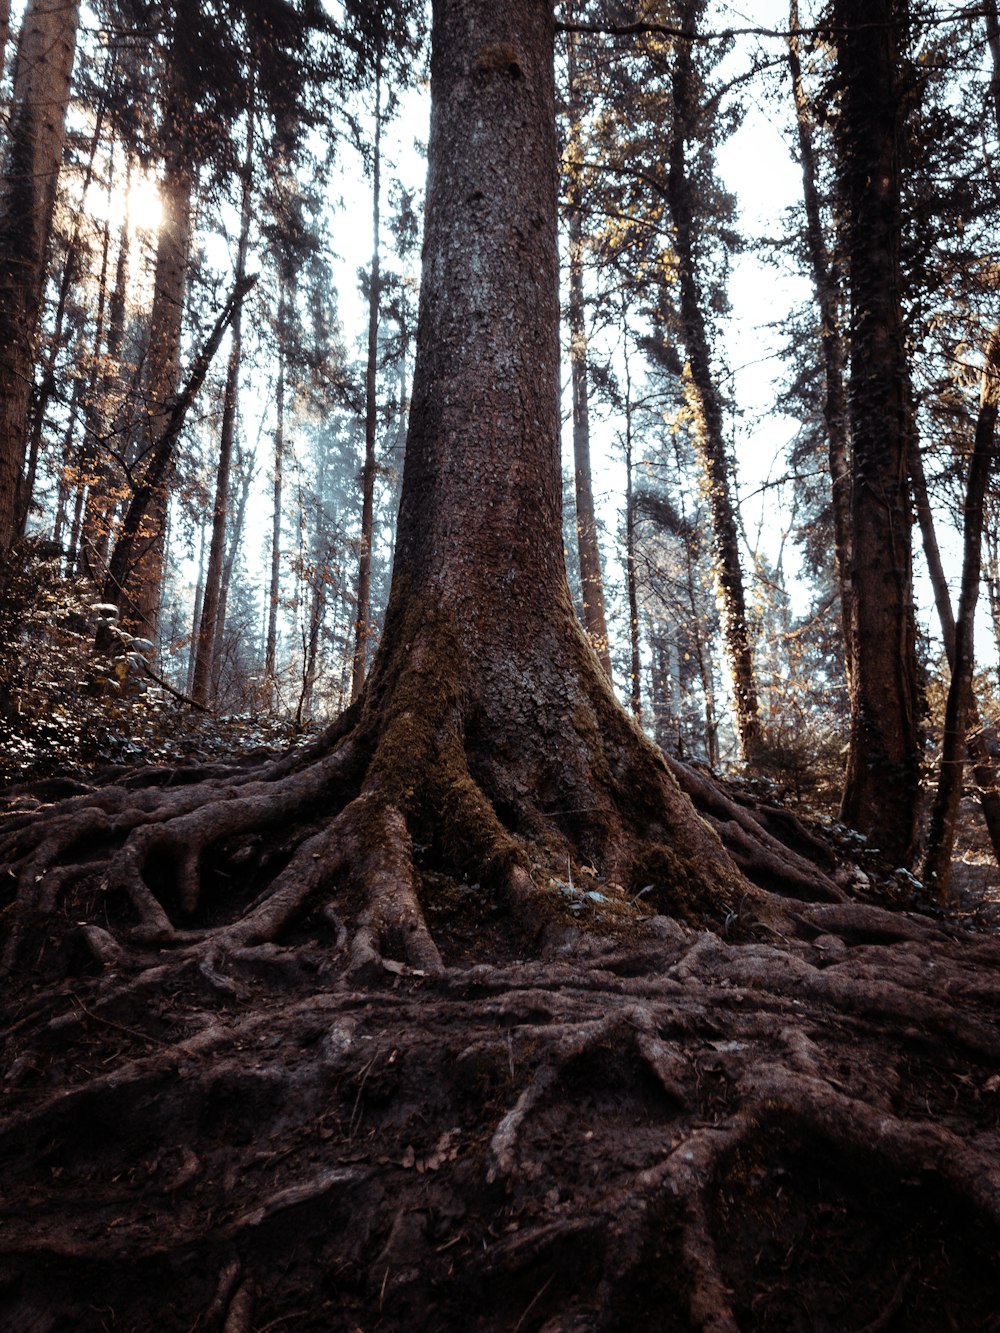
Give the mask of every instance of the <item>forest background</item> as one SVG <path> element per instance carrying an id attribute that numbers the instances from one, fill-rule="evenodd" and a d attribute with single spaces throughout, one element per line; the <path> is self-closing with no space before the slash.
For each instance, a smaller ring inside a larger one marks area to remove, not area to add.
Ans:
<path id="1" fill-rule="evenodd" d="M 18 605 L 10 628 L 2 713 L 7 778 L 85 758 L 91 764 L 176 746 L 182 694 L 215 714 L 306 723 L 335 714 L 356 694 L 384 612 L 398 499 L 417 299 L 426 73 L 423 23 L 391 7 L 292 11 L 265 6 L 230 31 L 206 9 L 188 51 L 155 9 L 81 11 L 35 329 L 16 525 L 45 557 L 43 603 Z M 638 90 L 642 60 L 657 59 L 657 36 L 581 32 L 562 39 L 566 551 L 579 608 L 621 694 L 661 746 L 717 768 L 747 757 L 733 673 L 752 671 L 766 745 L 754 747 L 758 774 L 832 812 L 838 799 L 849 714 L 837 577 L 821 330 L 804 170 L 841 326 L 847 298 L 834 183 L 832 48 L 811 34 L 790 54 L 783 6 L 757 7 L 747 17 L 724 5 L 700 15 L 697 123 L 686 128 L 693 210 L 689 257 L 679 260 L 662 144 L 663 92 Z M 966 466 L 974 425 L 992 270 L 993 66 L 989 15 L 917 13 L 911 48 L 922 96 L 906 175 L 907 324 L 926 522 L 935 524 L 949 595 L 957 588 Z M 949 675 L 931 585 L 918 571 L 919 656 L 928 691 L 926 764 L 933 765 Z M 215 318 L 248 271 L 257 276 L 191 396 L 158 478 L 149 465 L 170 398 L 189 383 Z M 679 263 L 696 283 L 707 382 L 722 416 L 707 449 L 678 296 Z M 986 609 L 979 620 L 982 661 L 992 668 L 1000 594 L 996 506 L 984 509 Z M 99 602 L 120 614 L 112 671 L 85 660 Z M 995 713 L 994 669 L 978 673 L 979 708 L 988 723 Z M 725 590 L 736 581 L 745 604 L 742 650 Z M 115 697 L 87 704 L 96 669 Z M 12 42 L 3 84 L 9 109 L 15 96 Z M 130 507 L 138 535 L 117 540 Z M 721 484 L 729 522 L 712 504 Z"/>

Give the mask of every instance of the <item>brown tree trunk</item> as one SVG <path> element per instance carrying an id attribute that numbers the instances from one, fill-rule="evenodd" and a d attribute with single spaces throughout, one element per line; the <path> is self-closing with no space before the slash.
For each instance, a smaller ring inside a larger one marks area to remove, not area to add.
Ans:
<path id="1" fill-rule="evenodd" d="M 947 699 L 939 779 L 932 809 L 923 876 L 940 901 L 948 902 L 950 869 L 963 783 L 964 759 L 973 701 L 974 648 L 974 620 L 980 582 L 983 521 L 986 490 L 995 459 L 995 435 L 1000 386 L 1000 327 L 992 333 L 985 354 L 980 408 L 969 467 L 964 507 L 962 576 L 958 615 L 953 627 L 950 686 Z"/>
<path id="2" fill-rule="evenodd" d="M 363 687 L 367 668 L 367 648 L 371 633 L 371 572 L 374 517 L 374 493 L 376 470 L 377 386 L 378 336 L 380 295 L 380 179 L 381 175 L 382 87 L 380 56 L 376 56 L 375 77 L 375 122 L 372 167 L 372 255 L 369 292 L 367 362 L 366 369 L 365 452 L 362 476 L 362 509 L 356 609 L 355 641 L 352 678 L 352 700 L 358 697 Z"/>
<path id="3" fill-rule="evenodd" d="M 569 259 L 568 314 L 573 415 L 573 434 L 576 522 L 584 625 L 603 669 L 611 681 L 612 673 L 606 615 L 604 586 L 593 493 L 590 447 L 588 348 L 584 286 L 584 249 L 582 219 L 583 189 L 581 175 L 581 103 L 576 56 L 576 35 L 570 32 L 567 36 L 567 61 L 569 140 L 567 147 Z"/>
<path id="4" fill-rule="evenodd" d="M 231 325 L 231 343 L 224 394 L 210 550 L 204 585 L 201 619 L 196 645 L 194 676 L 192 694 L 195 702 L 205 707 L 209 705 L 219 616 L 229 499 L 229 482 L 238 403 L 239 381 L 242 359 L 242 306 L 237 306 Z M 246 151 L 243 170 L 240 229 L 235 270 L 236 284 L 241 284 L 245 276 L 251 217 L 254 140 L 254 114 L 252 97 L 247 118 Z"/>
<path id="5" fill-rule="evenodd" d="M 898 864 L 909 864 L 914 854 L 920 757 L 920 692 L 917 684 L 913 604 L 908 453 L 913 426 L 901 307 L 899 142 L 904 103 L 900 86 L 900 39 L 907 12 L 903 0 L 837 0 L 835 11 L 842 90 L 838 140 L 847 257 L 851 275 L 851 300 L 849 408 L 853 453 L 852 516 L 853 558 L 852 582 L 856 614 L 852 640 L 851 727 L 842 816 Z"/>
<path id="6" fill-rule="evenodd" d="M 688 360 L 685 386 L 695 420 L 696 445 L 704 474 L 712 526 L 712 543 L 727 657 L 733 678 L 737 732 L 744 761 L 751 763 L 762 739 L 752 639 L 747 616 L 730 466 L 725 447 L 723 405 L 712 373 L 708 333 L 703 312 L 705 301 L 697 271 L 695 210 L 687 162 L 687 144 L 695 132 L 694 78 L 692 44 L 697 35 L 696 0 L 680 0 L 682 39 L 677 43 L 671 79 L 674 121 L 668 149 L 669 163 L 666 192 L 678 269 L 681 329 Z"/>
<path id="7" fill-rule="evenodd" d="M 790 0 L 788 59 L 794 98 L 806 220 L 806 242 L 820 324 L 820 342 L 825 382 L 823 412 L 827 438 L 834 536 L 834 552 L 840 598 L 845 667 L 849 690 L 853 671 L 852 659 L 854 600 L 851 578 L 852 556 L 850 451 L 843 343 L 839 311 L 840 301 L 824 236 L 817 179 L 816 159 L 812 135 L 812 111 L 802 78 L 800 54 L 800 30 L 797 0 Z"/>
<path id="8" fill-rule="evenodd" d="M 28 418 L 39 315 L 43 300 L 47 247 L 62 152 L 79 14 L 79 0 L 30 0 L 23 19 L 19 41 L 9 132 L 0 173 L 0 555 L 18 537 L 18 508 L 28 436 Z"/>

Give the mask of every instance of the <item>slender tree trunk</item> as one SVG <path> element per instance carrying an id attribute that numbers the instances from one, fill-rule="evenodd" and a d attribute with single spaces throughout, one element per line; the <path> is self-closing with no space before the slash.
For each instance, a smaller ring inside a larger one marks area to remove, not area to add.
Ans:
<path id="1" fill-rule="evenodd" d="M 625 361 L 625 458 L 626 472 L 625 537 L 625 561 L 627 592 L 629 611 L 630 671 L 630 706 L 634 717 L 639 721 L 642 715 L 640 638 L 636 567 L 635 509 L 633 485 L 633 444 L 631 386 L 630 367 L 626 348 Z"/>
<path id="2" fill-rule="evenodd" d="M 241 307 L 237 307 L 231 326 L 231 342 L 224 396 L 212 528 L 212 537 L 205 580 L 201 622 L 197 641 L 192 698 L 202 707 L 210 703 L 216 635 L 218 627 L 229 498 L 229 483 L 239 390 L 239 376 L 242 360 Z M 252 99 L 247 118 L 246 153 L 243 172 L 240 229 L 236 262 L 235 280 L 238 286 L 245 276 L 251 217 L 254 143 L 254 120 Z"/>
<path id="3" fill-rule="evenodd" d="M 991 52 L 992 68 L 990 91 L 994 108 L 994 118 L 997 126 L 1000 127 L 1000 23 L 995 0 L 984 0 L 983 9 L 988 44 Z"/>
<path id="4" fill-rule="evenodd" d="M 367 646 L 371 631 L 371 569 L 374 515 L 374 490 L 376 470 L 375 450 L 377 418 L 377 365 L 380 288 L 380 190 L 382 117 L 380 57 L 376 57 L 375 84 L 375 123 L 372 168 L 372 229 L 373 241 L 369 296 L 368 341 L 366 379 L 365 452 L 362 478 L 362 513 L 357 591 L 355 642 L 352 681 L 352 700 L 360 694 L 365 680 L 367 665 Z"/>
<path id="5" fill-rule="evenodd" d="M 1000 326 L 993 332 L 986 350 L 982 381 L 981 402 L 969 468 L 964 506 L 962 579 L 957 620 L 954 624 L 950 687 L 947 698 L 939 779 L 931 814 L 927 851 L 923 868 L 924 879 L 943 903 L 948 901 L 950 868 L 963 783 L 964 760 L 973 692 L 974 656 L 974 620 L 980 582 L 983 520 L 986 491 L 995 460 L 995 437 L 998 402 L 1000 398 Z"/>
<path id="6" fill-rule="evenodd" d="M 950 594 L 937 540 L 922 459 L 914 439 L 910 456 L 910 471 L 916 512 L 921 533 L 923 548 L 940 624 L 945 652 L 950 671 L 955 671 L 956 625 Z M 973 689 L 968 705 L 967 750 L 972 765 L 984 820 L 996 860 L 1000 865 L 1000 795 L 994 763 L 982 731 L 978 703 Z"/>
<path id="7" fill-rule="evenodd" d="M 276 672 L 277 615 L 280 591 L 280 561 L 281 515 L 284 453 L 285 363 L 284 346 L 279 337 L 279 357 L 276 396 L 276 420 L 274 440 L 273 479 L 272 499 L 273 503 L 270 577 L 268 596 L 267 634 L 265 658 L 265 675 L 273 691 Z M 285 288 L 282 282 L 279 310 L 279 325 L 284 329 Z"/>
<path id="8" fill-rule="evenodd" d="M 727 656 L 733 679 L 736 723 L 743 760 L 751 763 L 762 739 L 752 639 L 747 614 L 732 488 L 731 469 L 725 446 L 723 405 L 712 373 L 708 334 L 703 312 L 705 303 L 697 270 L 695 209 L 686 158 L 688 142 L 695 132 L 694 82 L 692 44 L 697 34 L 697 0 L 681 0 L 680 9 L 684 38 L 676 46 L 671 82 L 675 120 L 669 146 L 669 166 L 666 194 L 673 230 L 678 271 L 681 326 L 688 362 L 685 379 L 687 394 L 696 421 L 696 445 L 704 474 L 712 525 L 713 553 Z"/>
<path id="9" fill-rule="evenodd" d="M 911 557 L 911 518 L 907 463 L 913 424 L 901 307 L 899 143 L 904 104 L 900 81 L 900 41 L 907 18 L 905 0 L 837 0 L 834 10 L 842 88 L 838 135 L 846 252 L 851 274 L 850 381 L 849 409 L 853 450 L 852 517 L 853 543 L 852 583 L 856 613 L 852 640 L 851 727 L 842 816 L 898 864 L 910 864 L 914 851 L 920 763 L 920 693 L 917 681 Z"/>
<path id="10" fill-rule="evenodd" d="M 228 605 L 238 553 L 242 546 L 248 500 L 254 472 L 250 456 L 238 454 L 236 464 L 238 487 L 236 504 L 229 523 L 225 557 L 222 571 L 215 637 L 216 649 L 213 661 L 212 695 L 218 697 L 220 686 L 222 660 L 228 611 Z"/>
<path id="11" fill-rule="evenodd" d="M 168 493 L 165 482 L 172 464 L 174 450 L 188 411 L 199 391 L 225 332 L 247 292 L 257 279 L 245 279 L 234 290 L 195 360 L 184 388 L 168 406 L 169 410 L 161 425 L 140 484 L 135 489 L 125 514 L 109 561 L 102 592 L 105 601 L 132 608 L 130 614 L 121 618 L 129 626 L 144 624 L 135 605 L 129 601 L 128 588 L 129 576 L 139 562 L 134 560 L 134 551 L 141 541 L 144 523 L 157 496 L 162 496 L 163 520 L 158 532 L 162 534 L 166 522 Z"/>
<path id="12" fill-rule="evenodd" d="M 584 624 L 605 674 L 612 680 L 609 640 L 606 618 L 605 596 L 593 492 L 590 446 L 588 355 L 584 285 L 584 248 L 582 218 L 583 189 L 581 175 L 581 101 L 576 56 L 576 33 L 567 33 L 569 143 L 566 151 L 569 179 L 568 194 L 569 270 L 568 313 L 573 414 L 573 438 L 577 541 L 579 557 Z"/>
<path id="13" fill-rule="evenodd" d="M 0 176 L 0 555 L 16 540 L 23 468 L 28 438 L 28 418 L 39 315 L 43 302 L 47 248 L 62 152 L 79 14 L 79 0 L 28 0 L 19 40 L 10 125 Z"/>
<path id="14" fill-rule="evenodd" d="M 125 327 L 125 312 L 129 271 L 129 219 L 127 211 L 119 232 L 114 283 L 108 305 L 108 325 L 103 372 L 98 393 L 98 437 L 90 441 L 89 482 L 80 547 L 81 571 L 96 581 L 102 579 L 106 568 L 115 501 L 112 489 L 113 466 L 106 444 L 125 423 L 124 392 L 126 377 L 121 361 Z M 131 163 L 125 175 L 126 200 L 131 182 Z"/>
<path id="15" fill-rule="evenodd" d="M 187 694 L 191 695 L 193 687 L 197 644 L 204 596 L 204 581 L 207 549 L 206 526 L 201 524 L 200 532 L 198 567 L 194 598 L 187 677 L 185 689 Z"/>
<path id="16" fill-rule="evenodd" d="M 10 32 L 10 0 L 0 0 L 0 79 L 3 75 L 5 66 L 6 50 Z"/>
<path id="17" fill-rule="evenodd" d="M 839 312 L 840 300 L 824 236 L 812 132 L 812 111 L 801 73 L 798 1 L 790 0 L 788 59 L 794 98 L 806 220 L 806 242 L 819 316 L 821 353 L 824 373 L 823 415 L 827 438 L 834 537 L 834 552 L 840 598 L 845 667 L 849 690 L 853 672 L 852 649 L 853 641 L 854 597 L 851 579 L 852 556 L 850 451 L 843 339 Z"/>

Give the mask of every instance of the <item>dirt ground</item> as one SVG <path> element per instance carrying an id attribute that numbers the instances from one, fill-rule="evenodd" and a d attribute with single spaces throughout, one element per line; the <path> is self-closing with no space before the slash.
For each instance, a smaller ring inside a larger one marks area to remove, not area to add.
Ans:
<path id="1" fill-rule="evenodd" d="M 968 913 L 956 921 L 920 915 L 843 859 L 837 875 L 863 895 L 851 903 L 791 902 L 770 922 L 732 920 L 728 935 L 652 915 L 617 939 L 604 916 L 608 885 L 552 884 L 567 902 L 564 926 L 526 948 L 508 933 L 502 905 L 483 888 L 426 875 L 420 891 L 446 966 L 434 977 L 387 958 L 377 973 L 352 975 L 337 912 L 316 910 L 276 943 L 219 952 L 116 948 L 115 904 L 73 899 L 38 940 L 32 964 L 9 973 L 0 1000 L 0 1327 L 19 1333 L 101 1330 L 248 1330 L 451 1331 L 736 1330 L 922 1333 L 1000 1329 L 1000 1036 L 996 1021 L 1000 943 Z M 998 879 L 963 847 L 964 894 L 996 897 Z"/>

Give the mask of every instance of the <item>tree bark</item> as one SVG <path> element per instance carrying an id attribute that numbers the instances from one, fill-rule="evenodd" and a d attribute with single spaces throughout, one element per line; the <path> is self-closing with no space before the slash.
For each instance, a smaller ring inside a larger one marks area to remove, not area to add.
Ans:
<path id="1" fill-rule="evenodd" d="M 797 0 L 790 0 L 788 58 L 795 108 L 806 220 L 806 242 L 819 316 L 820 343 L 825 383 L 823 414 L 827 438 L 834 537 L 834 551 L 840 600 L 846 676 L 849 690 L 854 668 L 851 656 L 853 641 L 854 597 L 851 579 L 852 557 L 850 449 L 843 340 L 839 310 L 840 300 L 824 236 L 819 194 L 810 102 L 802 80 L 800 52 L 800 28 Z"/>
<path id="2" fill-rule="evenodd" d="M 898 864 L 909 865 L 914 853 L 920 758 L 920 691 L 917 683 L 911 557 L 911 519 L 907 464 L 913 425 L 901 306 L 899 142 L 903 109 L 900 68 L 900 35 L 907 19 L 904 0 L 838 0 L 834 10 L 842 91 L 838 138 L 846 250 L 851 276 L 849 412 L 853 450 L 852 510 L 853 554 L 852 584 L 856 615 L 852 633 L 851 727 L 842 816 Z"/>
<path id="3" fill-rule="evenodd" d="M 371 632 L 371 571 L 374 516 L 374 493 L 376 470 L 377 388 L 378 336 L 380 299 L 380 183 L 381 179 L 382 87 L 381 57 L 377 55 L 375 75 L 375 121 L 372 166 L 372 255 L 369 292 L 367 362 L 366 369 L 365 452 L 362 476 L 362 507 L 354 653 L 351 698 L 356 699 L 363 688 L 367 667 L 367 648 Z"/>
<path id="4" fill-rule="evenodd" d="M 239 390 L 239 377 L 242 361 L 242 303 L 235 310 L 231 325 L 231 344 L 225 385 L 210 547 L 196 650 L 192 696 L 199 705 L 207 707 L 210 702 L 217 629 L 218 625 L 229 500 L 229 485 Z M 246 151 L 243 169 L 240 228 L 235 268 L 235 280 L 238 287 L 245 277 L 251 217 L 254 141 L 254 114 L 252 97 L 247 119 Z"/>
<path id="5" fill-rule="evenodd" d="M 638 598 L 636 567 L 636 518 L 633 479 L 633 443 L 631 383 L 630 366 L 626 344 L 625 353 L 625 451 L 626 487 L 625 506 L 625 559 L 627 594 L 629 613 L 630 668 L 629 691 L 631 711 L 636 720 L 641 722 L 642 710 L 641 667 Z"/>
<path id="6" fill-rule="evenodd" d="M 28 417 L 40 310 L 43 302 L 47 248 L 62 152 L 79 14 L 79 0 L 30 0 L 21 25 L 9 133 L 0 176 L 0 556 L 18 538 L 18 507 L 28 435 Z"/>
<path id="7" fill-rule="evenodd" d="M 584 249 L 582 219 L 583 189 L 581 174 L 581 103 L 576 55 L 576 34 L 567 33 L 567 56 L 569 140 L 567 147 L 569 259 L 568 310 L 572 396 L 576 524 L 584 624 L 603 669 L 611 681 L 612 673 L 606 615 L 604 586 L 593 493 L 590 441 L 588 366 L 588 347 L 584 285 Z"/>
<path id="8" fill-rule="evenodd" d="M 689 364 L 685 383 L 696 424 L 696 445 L 704 474 L 712 526 L 713 551 L 727 656 L 733 679 L 735 716 L 742 757 L 751 764 L 762 739 L 752 639 L 747 615 L 737 527 L 732 494 L 731 470 L 725 447 L 722 403 L 712 372 L 708 333 L 703 312 L 705 303 L 696 265 L 696 216 L 687 160 L 687 145 L 695 132 L 694 72 L 692 46 L 697 34 L 698 0 L 680 0 L 682 39 L 677 43 L 671 79 L 674 122 L 668 146 L 669 165 L 666 190 L 678 270 L 681 329 Z"/>

